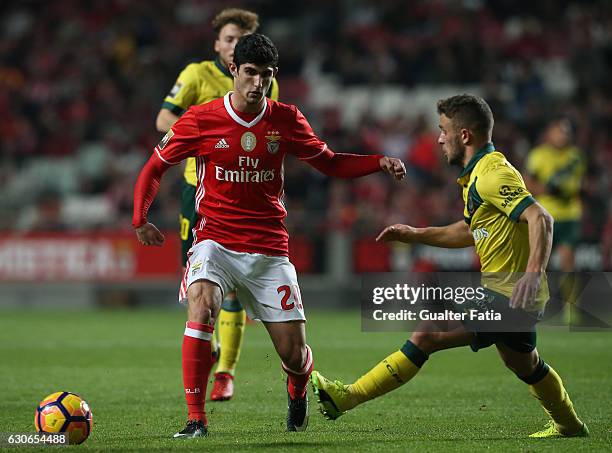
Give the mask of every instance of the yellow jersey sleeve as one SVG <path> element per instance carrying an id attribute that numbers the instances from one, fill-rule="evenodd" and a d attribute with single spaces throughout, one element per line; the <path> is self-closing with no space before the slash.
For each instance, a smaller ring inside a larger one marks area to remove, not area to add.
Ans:
<path id="1" fill-rule="evenodd" d="M 189 107 L 196 104 L 199 96 L 199 85 L 198 66 L 195 62 L 185 67 L 178 77 L 173 87 L 164 100 L 162 107 L 167 109 L 176 115 L 180 115 Z"/>
<path id="2" fill-rule="evenodd" d="M 500 211 L 506 216 L 517 223 L 521 214 L 528 206 L 536 202 L 527 188 L 519 172 L 506 161 L 497 164 L 479 177 L 476 184 L 476 190 L 484 202 L 489 204 Z"/>

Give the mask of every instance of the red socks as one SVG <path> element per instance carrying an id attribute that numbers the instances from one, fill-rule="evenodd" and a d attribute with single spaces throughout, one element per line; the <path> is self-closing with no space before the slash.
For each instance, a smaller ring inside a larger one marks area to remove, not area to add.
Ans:
<path id="1" fill-rule="evenodd" d="M 288 391 L 291 399 L 304 398 L 306 394 L 308 380 L 313 368 L 313 362 L 312 353 L 310 347 L 306 345 L 307 354 L 305 363 L 301 370 L 296 371 L 290 369 L 282 362 L 282 367 L 288 376 Z"/>
<path id="2" fill-rule="evenodd" d="M 204 409 L 204 404 L 208 379 L 212 365 L 211 348 L 212 333 L 214 329 L 211 325 L 188 321 L 185 329 L 182 347 L 183 380 L 186 400 L 188 408 L 188 420 L 202 420 L 206 426 L 207 421 Z"/>

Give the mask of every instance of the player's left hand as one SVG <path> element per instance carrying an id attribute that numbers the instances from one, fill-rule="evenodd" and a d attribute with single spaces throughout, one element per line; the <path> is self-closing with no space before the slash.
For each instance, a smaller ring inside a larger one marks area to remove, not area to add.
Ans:
<path id="1" fill-rule="evenodd" d="M 140 243 L 146 246 L 161 246 L 165 239 L 164 235 L 154 225 L 150 223 L 146 223 L 135 230 L 137 236 Z"/>
<path id="2" fill-rule="evenodd" d="M 526 272 L 519 280 L 515 286 L 509 304 L 511 308 L 516 309 L 518 308 L 525 309 L 531 308 L 535 303 L 536 298 L 541 282 L 541 272 Z"/>
<path id="3" fill-rule="evenodd" d="M 403 162 L 399 159 L 385 156 L 380 159 L 379 163 L 382 170 L 392 176 L 397 180 L 403 179 L 406 175 L 406 169 Z"/>

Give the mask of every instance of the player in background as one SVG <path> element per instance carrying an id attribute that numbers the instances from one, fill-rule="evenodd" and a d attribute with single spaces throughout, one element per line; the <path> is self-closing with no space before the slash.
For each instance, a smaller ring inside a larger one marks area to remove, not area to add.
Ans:
<path id="1" fill-rule="evenodd" d="M 199 105 L 221 97 L 233 88 L 233 78 L 228 67 L 233 58 L 234 46 L 242 35 L 255 32 L 260 24 L 257 13 L 241 9 L 229 8 L 221 11 L 212 21 L 213 28 L 217 35 L 214 47 L 217 57 L 213 60 L 189 64 L 180 74 L 173 88 L 165 99 L 157 117 L 156 124 L 158 131 L 166 133 L 185 111 L 193 105 Z M 246 314 L 236 297 L 235 292 L 230 292 L 225 296 L 218 319 L 218 337 L 221 348 L 217 348 L 217 342 L 213 338 L 213 356 L 217 356 L 218 362 L 212 391 L 210 396 L 212 401 L 224 401 L 232 398 L 234 391 L 234 374 L 240 354 L 245 326 Z M 187 254 L 193 243 L 193 229 L 198 218 L 195 208 L 196 179 L 196 166 L 194 158 L 187 158 L 181 195 L 180 231 L 182 246 L 182 257 L 183 271 L 187 260 Z M 269 91 L 266 95 L 278 101 L 278 84 L 274 79 Z"/>
<path id="2" fill-rule="evenodd" d="M 552 420 L 544 430 L 534 433 L 530 437 L 568 437 L 589 435 L 587 427 L 577 416 L 559 375 L 540 357 L 536 348 L 535 324 L 548 299 L 548 289 L 545 273 L 552 245 L 553 218 L 530 196 L 520 174 L 492 144 L 493 116 L 488 104 L 480 98 L 469 95 L 459 95 L 437 102 L 441 133 L 438 140 L 449 163 L 463 168 L 457 180 L 463 193 L 465 219 L 444 227 L 417 228 L 406 225 L 393 225 L 383 230 L 376 240 L 423 244 L 448 248 L 475 247 L 481 261 L 482 278 L 487 297 L 477 302 L 504 315 L 528 320 L 531 328 L 521 328 L 522 332 L 486 332 L 476 329 L 469 330 L 459 321 L 450 321 L 444 330 L 433 321 L 423 321 L 402 348 L 390 355 L 352 384 L 346 386 L 339 381 L 332 382 L 316 371 L 312 372 L 311 381 L 323 414 L 333 420 L 356 406 L 400 387 L 413 378 L 434 352 L 456 347 L 470 346 L 474 352 L 495 344 L 502 361 L 523 381 Z"/>
<path id="3" fill-rule="evenodd" d="M 544 142 L 529 153 L 527 160 L 526 184 L 545 209 L 553 216 L 555 223 L 552 246 L 558 250 L 560 261 L 560 271 L 569 273 L 560 285 L 560 297 L 566 304 L 570 321 L 577 321 L 578 312 L 568 311 L 577 301 L 577 282 L 574 276 L 575 249 L 580 240 L 580 221 L 582 214 L 580 190 L 586 167 L 583 153 L 572 144 L 572 126 L 568 118 L 558 117 L 549 123 L 544 134 Z"/>
<path id="4" fill-rule="evenodd" d="M 383 171 L 401 180 L 407 172 L 400 160 L 379 155 L 358 155 L 334 153 L 315 135 L 306 119 L 296 107 L 265 98 L 277 71 L 278 53 L 273 43 L 262 34 L 247 34 L 240 38 L 234 50 L 234 59 L 229 68 L 234 78 L 234 89 L 222 98 L 190 108 L 170 129 L 141 171 L 135 186 L 133 226 L 140 242 L 145 245 L 161 246 L 165 238 L 155 226 L 147 222 L 147 212 L 157 192 L 163 174 L 169 167 L 195 156 L 197 176 L 196 203 L 199 218 L 179 297 L 188 304 L 188 319 L 184 333 L 182 350 L 183 380 L 188 410 L 188 425 L 174 437 L 199 437 L 208 434 L 208 423 L 205 412 L 205 393 L 212 362 L 210 343 L 223 295 L 236 288 L 242 304 L 251 318 L 262 321 L 267 329 L 287 375 L 288 412 L 287 431 L 304 431 L 308 422 L 307 382 L 313 367 L 312 353 L 306 342 L 305 317 L 295 270 L 288 257 L 288 236 L 284 221 L 286 213 L 283 203 L 283 160 L 290 153 L 328 176 L 353 178 Z"/>
<path id="5" fill-rule="evenodd" d="M 555 229 L 553 237 L 553 246 L 557 247 L 560 257 L 560 267 L 563 272 L 572 272 L 574 268 L 574 250 L 580 239 L 580 220 L 582 213 L 580 190 L 586 168 L 583 153 L 572 144 L 572 127 L 570 121 L 565 118 L 556 118 L 550 123 L 545 131 L 544 142 L 529 153 L 527 160 L 527 171 L 526 184 L 542 205 L 553 217 L 555 221 Z"/>

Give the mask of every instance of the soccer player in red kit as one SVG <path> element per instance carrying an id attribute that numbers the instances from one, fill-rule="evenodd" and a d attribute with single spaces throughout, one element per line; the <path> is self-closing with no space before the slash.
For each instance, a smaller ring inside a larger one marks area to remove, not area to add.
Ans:
<path id="1" fill-rule="evenodd" d="M 284 222 L 286 212 L 283 202 L 283 161 L 286 154 L 292 154 L 328 176 L 354 178 L 383 170 L 398 179 L 405 177 L 405 168 L 400 160 L 378 155 L 335 154 L 314 133 L 306 119 L 296 107 L 270 100 L 264 96 L 277 72 L 278 52 L 273 43 L 261 33 L 242 36 L 236 46 L 230 70 L 234 78 L 234 91 L 217 100 L 190 108 L 163 138 L 142 170 L 135 186 L 133 227 L 141 244 L 160 246 L 165 239 L 157 228 L 147 221 L 147 212 L 157 192 L 162 175 L 170 167 L 189 157 L 196 157 L 197 175 L 196 207 L 200 218 L 195 231 L 195 237 L 178 297 L 187 302 L 188 314 L 182 349 L 183 379 L 188 409 L 188 425 L 174 437 L 199 437 L 207 434 L 208 424 L 204 408 L 204 399 L 211 366 L 210 342 L 214 324 L 224 294 L 235 289 L 249 317 L 262 321 L 267 329 L 287 375 L 288 408 L 287 431 L 302 431 L 306 429 L 308 418 L 307 382 L 313 367 L 313 358 L 305 337 L 305 317 L 295 269 L 288 259 L 288 235 Z"/>

